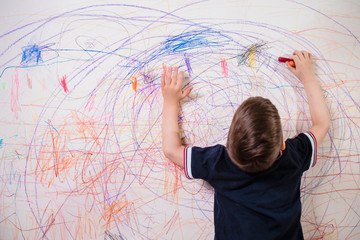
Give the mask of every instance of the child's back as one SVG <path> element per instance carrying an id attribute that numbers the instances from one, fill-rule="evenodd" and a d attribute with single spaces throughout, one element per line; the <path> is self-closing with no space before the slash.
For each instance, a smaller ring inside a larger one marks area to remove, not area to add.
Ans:
<path id="1" fill-rule="evenodd" d="M 300 191 L 300 181 L 303 172 L 313 165 L 315 141 L 308 132 L 286 141 L 286 148 L 270 168 L 258 173 L 249 173 L 242 170 L 232 161 L 225 147 L 221 145 L 206 148 L 190 147 L 186 148 L 185 161 L 185 171 L 187 176 L 204 179 L 212 185 L 215 191 L 214 206 L 215 236 L 220 239 L 302 239 L 302 232 L 300 221 L 301 212 Z"/>
<path id="2" fill-rule="evenodd" d="M 310 130 L 284 142 L 282 136 L 280 118 L 274 105 L 268 100 L 260 97 L 250 98 L 241 104 L 234 116 L 230 129 L 226 147 L 221 145 L 203 148 L 182 146 L 179 135 L 179 127 L 177 121 L 177 112 L 181 100 L 188 95 L 191 90 L 181 91 L 181 85 L 183 76 L 181 71 L 179 77 L 177 67 L 173 74 L 171 68 L 162 75 L 162 88 L 164 99 L 163 124 L 163 149 L 166 156 L 179 166 L 184 167 L 186 176 L 190 178 L 201 178 L 210 183 L 215 189 L 214 204 L 215 238 L 220 239 L 303 239 L 300 221 L 301 213 L 300 188 L 301 177 L 304 171 L 315 165 L 317 145 L 322 143 L 330 125 L 330 117 L 313 69 L 312 57 L 309 53 L 295 51 L 293 57 L 297 67 L 287 67 L 303 82 L 308 97 L 312 124 Z"/>

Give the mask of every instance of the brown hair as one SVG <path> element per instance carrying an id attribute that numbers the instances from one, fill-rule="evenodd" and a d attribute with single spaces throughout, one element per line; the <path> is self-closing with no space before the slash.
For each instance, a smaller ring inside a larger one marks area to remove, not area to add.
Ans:
<path id="1" fill-rule="evenodd" d="M 274 163 L 279 153 L 283 139 L 282 134 L 281 121 L 277 110 L 270 100 L 260 97 L 250 97 L 241 104 L 234 115 L 229 132 L 226 146 L 230 157 L 234 163 L 244 171 L 254 173 L 266 170 Z"/>

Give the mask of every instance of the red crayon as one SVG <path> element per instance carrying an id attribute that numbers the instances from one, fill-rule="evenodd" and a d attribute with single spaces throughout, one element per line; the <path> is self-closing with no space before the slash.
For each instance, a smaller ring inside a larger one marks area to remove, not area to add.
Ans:
<path id="1" fill-rule="evenodd" d="M 280 62 L 289 62 L 289 64 L 290 66 L 295 67 L 295 64 L 294 60 L 289 58 L 279 57 L 278 60 Z"/>

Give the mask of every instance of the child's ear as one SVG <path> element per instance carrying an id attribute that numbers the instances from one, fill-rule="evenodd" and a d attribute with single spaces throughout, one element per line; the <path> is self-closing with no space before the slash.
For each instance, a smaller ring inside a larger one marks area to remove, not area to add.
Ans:
<path id="1" fill-rule="evenodd" d="M 281 150 L 284 151 L 286 148 L 285 141 L 282 142 Z"/>

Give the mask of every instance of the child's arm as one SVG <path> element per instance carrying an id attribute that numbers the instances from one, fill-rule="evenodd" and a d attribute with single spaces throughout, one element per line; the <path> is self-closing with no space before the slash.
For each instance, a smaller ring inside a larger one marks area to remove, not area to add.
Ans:
<path id="1" fill-rule="evenodd" d="M 164 100 L 162 120 L 162 137 L 163 151 L 166 157 L 179 166 L 183 168 L 184 167 L 183 158 L 184 150 L 185 146 L 182 145 L 180 135 L 180 130 L 178 122 L 178 110 L 180 105 L 180 101 L 187 96 L 188 96 L 192 89 L 193 88 L 189 88 L 182 92 L 183 71 L 178 72 L 178 67 L 174 67 L 174 72 L 172 72 L 172 67 L 169 67 L 161 76 L 161 87 L 162 93 Z"/>
<path id="2" fill-rule="evenodd" d="M 295 67 L 291 67 L 288 62 L 287 65 L 291 72 L 301 80 L 304 85 L 306 94 L 308 99 L 312 125 L 309 131 L 314 134 L 319 147 L 324 139 L 330 127 L 330 117 L 329 112 L 327 107 L 317 78 L 315 75 L 313 61 L 311 54 L 307 52 L 303 51 L 295 51 L 293 54 L 293 58 L 295 62 Z"/>

